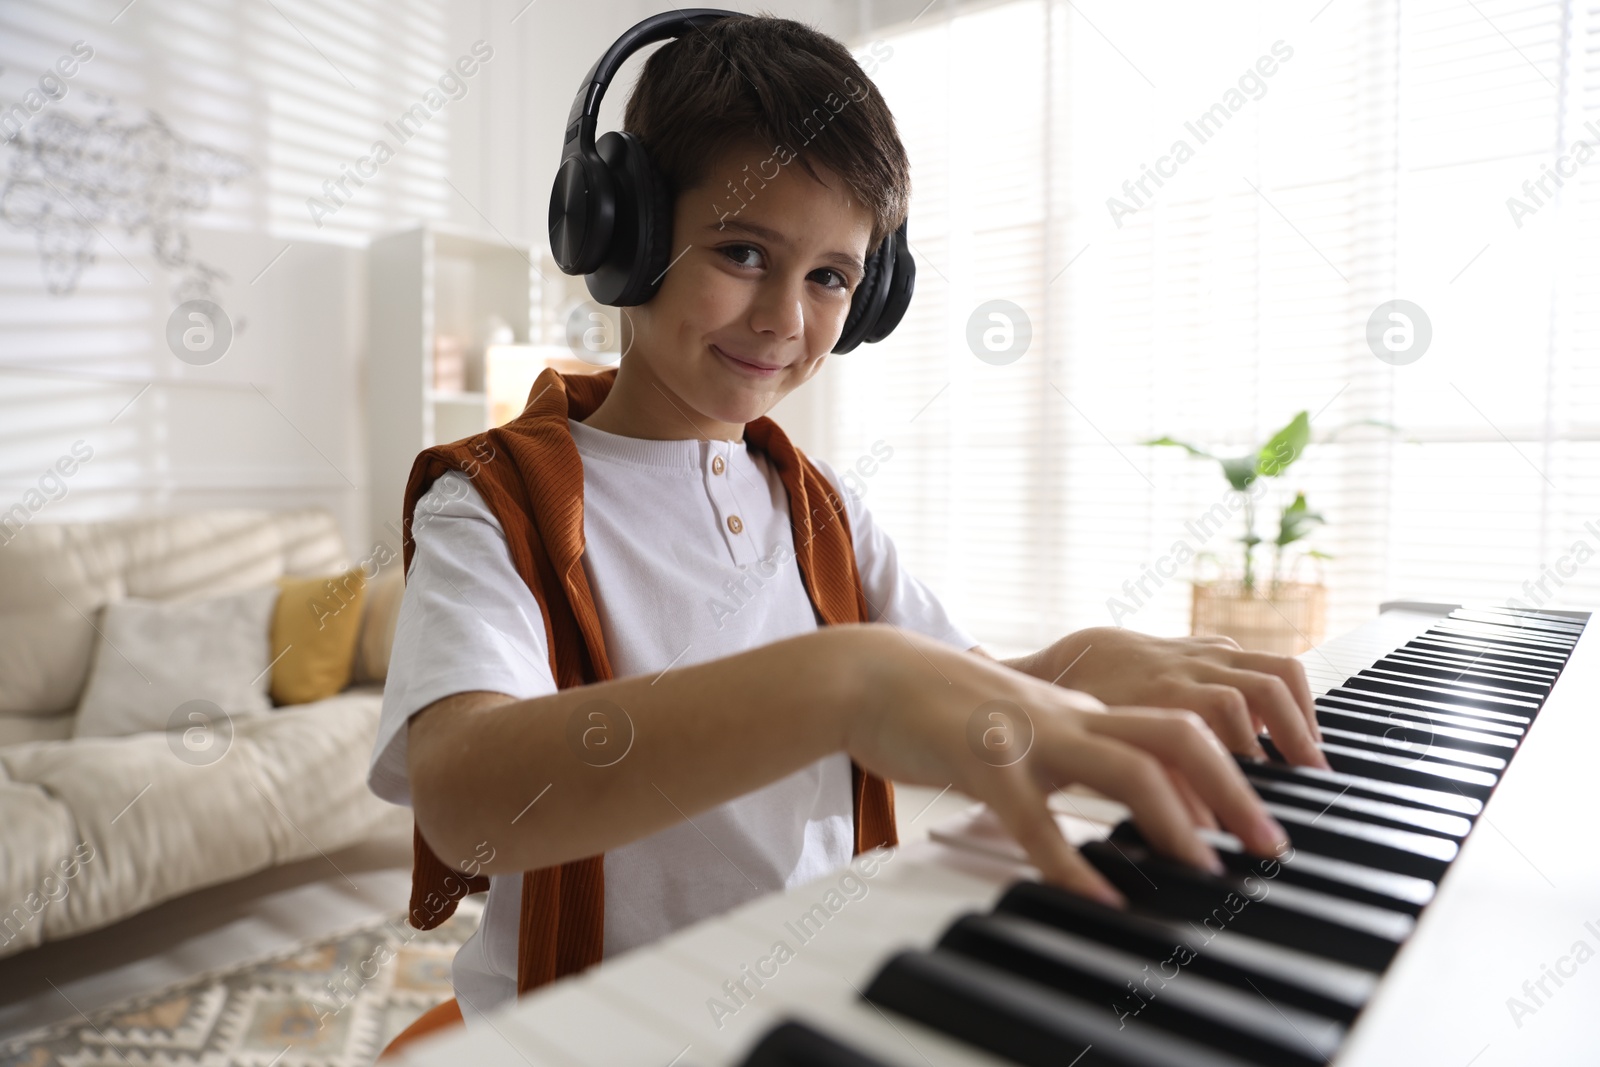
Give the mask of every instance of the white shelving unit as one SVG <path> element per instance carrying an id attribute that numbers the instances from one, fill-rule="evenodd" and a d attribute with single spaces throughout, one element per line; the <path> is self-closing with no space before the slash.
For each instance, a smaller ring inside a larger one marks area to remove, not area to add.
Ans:
<path id="1" fill-rule="evenodd" d="M 370 524 L 373 536 L 397 544 L 405 486 L 417 454 L 426 448 L 481 432 L 490 426 L 484 354 L 496 319 L 510 328 L 512 343 L 529 344 L 535 280 L 527 248 L 513 246 L 493 235 L 476 234 L 430 222 L 422 226 L 374 239 L 369 248 L 369 345 L 366 386 Z M 434 346 L 440 336 L 460 340 L 466 356 L 465 391 L 443 391 L 435 388 Z"/>

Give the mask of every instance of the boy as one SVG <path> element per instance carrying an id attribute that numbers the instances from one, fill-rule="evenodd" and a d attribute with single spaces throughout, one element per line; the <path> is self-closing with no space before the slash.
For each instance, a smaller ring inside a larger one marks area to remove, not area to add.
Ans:
<path id="1" fill-rule="evenodd" d="M 1285 840 L 1223 748 L 1255 755 L 1263 727 L 1296 762 L 1323 764 L 1306 680 L 1295 660 L 1244 652 L 1227 640 L 1159 640 L 1109 627 L 1077 633 L 1009 664 L 990 659 L 899 561 L 892 541 L 827 464 L 803 458 L 763 415 L 818 371 L 839 337 L 868 252 L 901 224 L 909 203 L 909 163 L 883 99 L 840 43 L 786 19 L 732 16 L 665 44 L 647 60 L 624 117 L 674 191 L 671 262 L 654 297 L 628 311 L 633 335 L 618 371 L 590 378 L 542 374 L 521 417 L 506 428 L 422 454 L 413 472 L 406 517 L 414 541 L 369 784 L 380 796 L 415 807 L 420 872 L 428 861 L 488 879 L 490 894 L 480 929 L 456 956 L 453 982 L 468 1022 L 533 985 L 642 944 L 763 893 L 802 883 L 848 862 L 853 850 L 895 842 L 889 780 L 952 788 L 989 803 L 1047 879 L 1116 904 L 1119 895 L 1063 841 L 1045 806 L 1050 789 L 1080 781 L 1128 804 L 1151 843 L 1177 859 L 1221 870 L 1195 829 L 1220 823 L 1265 855 Z M 742 183 L 830 93 L 851 101 L 759 188 Z"/>

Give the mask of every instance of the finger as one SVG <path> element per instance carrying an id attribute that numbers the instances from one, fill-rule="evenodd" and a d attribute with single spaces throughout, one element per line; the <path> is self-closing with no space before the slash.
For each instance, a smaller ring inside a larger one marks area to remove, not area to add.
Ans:
<path id="1" fill-rule="evenodd" d="M 1240 837 L 1248 849 L 1261 855 L 1277 855 L 1287 843 L 1287 834 L 1267 810 L 1236 764 L 1218 749 L 1207 734 L 1207 725 L 1194 713 L 1149 708 L 1145 712 L 1131 711 L 1087 726 L 1096 734 L 1110 735 L 1144 750 L 1181 774 L 1208 808 L 1217 814 L 1222 825 Z"/>
<path id="2" fill-rule="evenodd" d="M 1316 715 L 1315 704 L 1303 664 L 1296 658 L 1256 652 L 1242 652 L 1232 657 L 1232 666 L 1274 674 L 1284 681 L 1304 715 L 1314 739 L 1320 742 L 1322 738 Z"/>
<path id="3" fill-rule="evenodd" d="M 1197 643 L 1219 646 L 1240 651 L 1241 647 L 1235 639 L 1222 635 L 1194 635 L 1185 639 Z"/>
<path id="4" fill-rule="evenodd" d="M 1206 663 L 1197 668 L 1196 675 L 1204 681 L 1233 687 L 1243 694 L 1251 712 L 1262 720 L 1276 745 L 1289 762 L 1324 769 L 1330 768 L 1320 750 L 1302 711 L 1283 679 L 1276 675 Z"/>
<path id="5" fill-rule="evenodd" d="M 1198 836 L 1186 805 L 1170 781 L 1158 755 L 1149 750 L 1148 742 L 1165 728 L 1160 714 L 1146 713 L 1128 716 L 1113 715 L 1095 719 L 1088 733 L 1071 741 L 1071 753 L 1049 751 L 1048 741 L 1040 755 L 1081 782 L 1130 807 L 1135 822 L 1156 851 L 1219 874 L 1223 869 L 1219 856 Z M 1226 760 L 1203 736 L 1193 740 L 1211 749 L 1214 760 Z"/>
<path id="6" fill-rule="evenodd" d="M 1195 682 L 1181 688 L 1173 701 L 1173 706 L 1193 710 L 1205 720 L 1229 751 L 1264 760 L 1267 755 L 1258 742 L 1256 722 L 1245 695 L 1235 687 L 1217 683 Z"/>
<path id="7" fill-rule="evenodd" d="M 1114 907 L 1126 907 L 1126 899 L 1065 840 L 1048 807 L 1046 795 L 1028 780 L 1027 772 L 1019 768 L 997 768 L 997 773 L 980 787 L 980 795 L 1016 842 L 1024 849 L 1033 865 L 1039 869 L 1044 880 Z"/>
<path id="8" fill-rule="evenodd" d="M 1196 825 L 1215 830 L 1220 828 L 1215 816 L 1183 776 L 1177 773 L 1170 767 L 1166 767 L 1168 778 L 1184 803 Z"/>

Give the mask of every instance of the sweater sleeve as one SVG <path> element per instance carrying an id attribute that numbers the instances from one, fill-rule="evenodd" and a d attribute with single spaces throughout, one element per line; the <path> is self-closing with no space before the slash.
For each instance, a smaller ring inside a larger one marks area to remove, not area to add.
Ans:
<path id="1" fill-rule="evenodd" d="M 549 666 L 545 631 L 538 602 L 513 567 L 502 528 L 468 478 L 454 471 L 442 475 L 417 502 L 412 528 L 415 546 L 397 619 L 378 732 L 369 768 L 368 786 L 376 795 L 394 804 L 411 805 L 405 727 L 412 714 L 453 693 L 486 689 L 523 700 L 557 691 Z"/>
<path id="2" fill-rule="evenodd" d="M 811 458 L 845 502 L 857 564 L 872 620 L 916 631 L 963 650 L 976 646 L 979 642 L 955 622 L 936 594 L 901 564 L 897 548 L 887 531 L 877 523 L 860 495 L 845 485 L 829 463 Z"/>

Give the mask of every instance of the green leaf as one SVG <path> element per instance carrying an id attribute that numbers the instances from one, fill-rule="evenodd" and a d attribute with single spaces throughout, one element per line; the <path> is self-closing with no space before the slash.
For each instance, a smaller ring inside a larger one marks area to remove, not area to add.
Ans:
<path id="1" fill-rule="evenodd" d="M 1256 458 L 1255 470 L 1260 476 L 1273 477 L 1282 475 L 1304 451 L 1310 439 L 1309 413 L 1303 410 L 1298 413 L 1263 446 Z"/>
<path id="2" fill-rule="evenodd" d="M 1182 448 L 1192 455 L 1200 458 L 1217 459 L 1214 455 L 1185 442 L 1179 441 L 1168 436 L 1146 440 L 1138 443 L 1147 446 L 1170 446 Z"/>
<path id="3" fill-rule="evenodd" d="M 1309 536 L 1314 527 L 1326 521 L 1320 514 L 1309 511 L 1304 493 L 1297 493 L 1295 500 L 1283 508 L 1280 517 L 1280 529 L 1274 543 L 1281 548 Z"/>
<path id="4" fill-rule="evenodd" d="M 1219 460 L 1226 478 L 1233 489 L 1241 491 L 1247 490 L 1257 477 L 1258 467 L 1257 457 L 1252 454 L 1241 457 Z"/>

